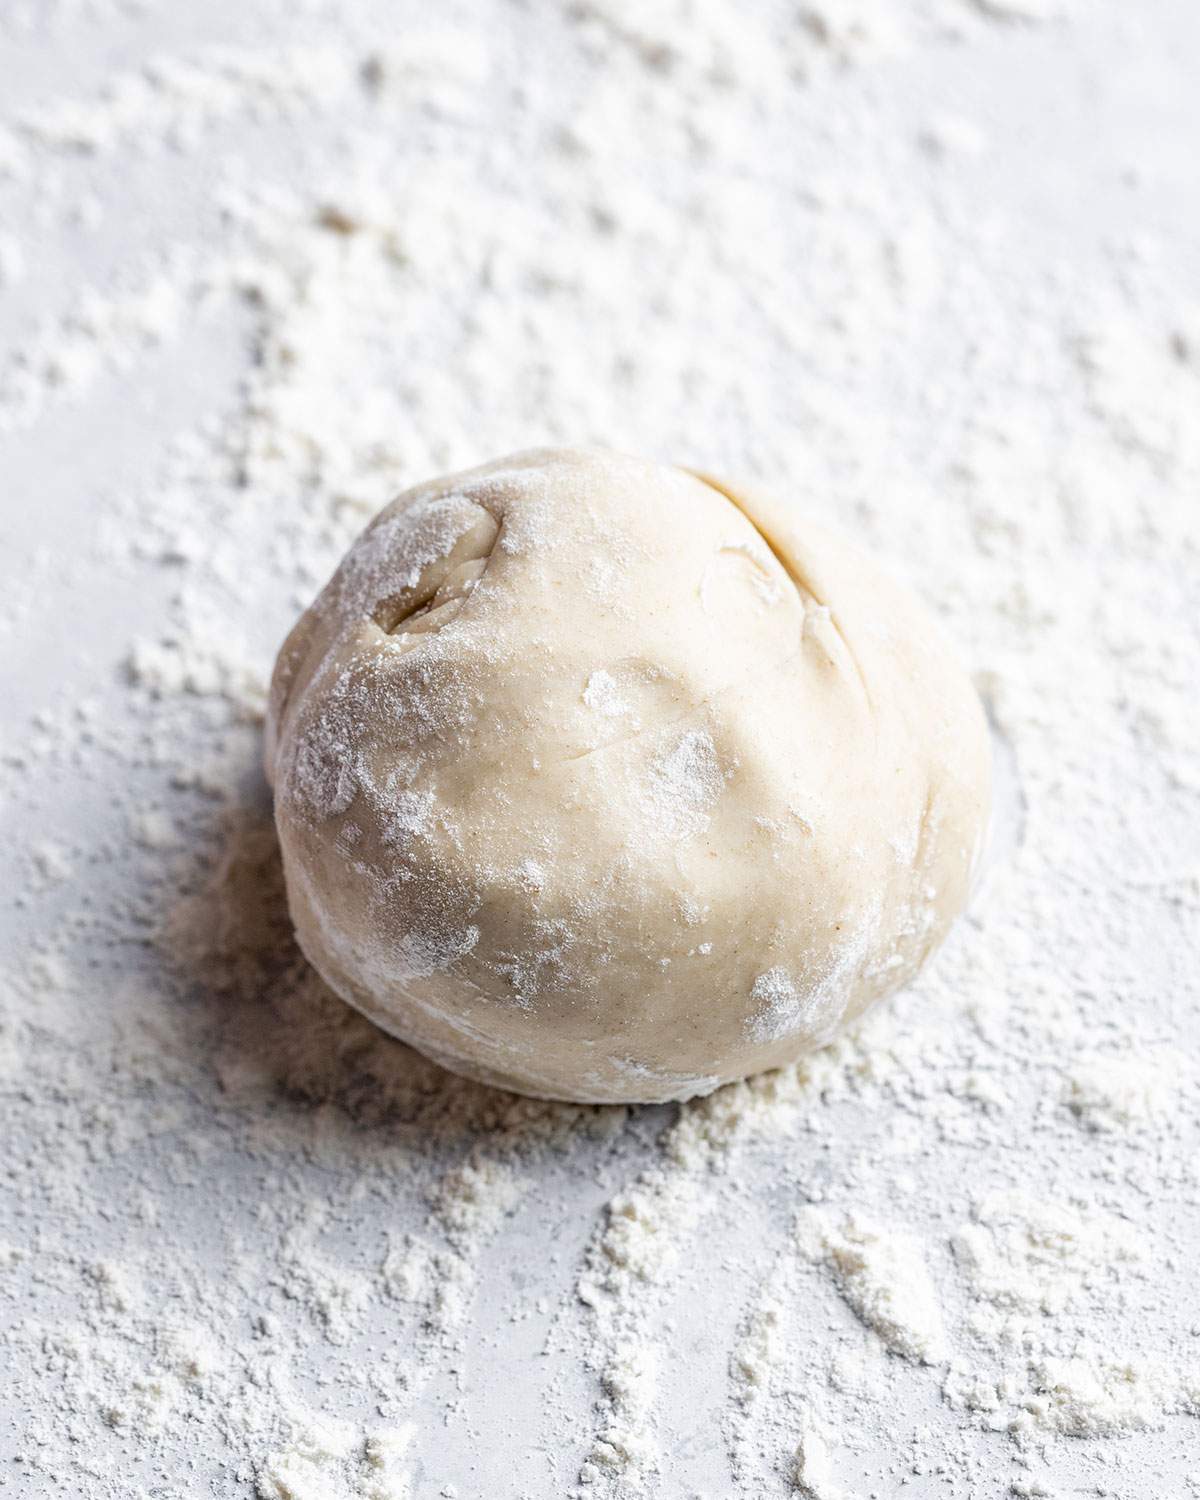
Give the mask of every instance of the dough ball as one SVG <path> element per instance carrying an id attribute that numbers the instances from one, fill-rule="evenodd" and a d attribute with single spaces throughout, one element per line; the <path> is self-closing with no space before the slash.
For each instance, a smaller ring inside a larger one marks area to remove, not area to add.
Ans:
<path id="1" fill-rule="evenodd" d="M 273 678 L 266 749 L 292 913 L 302 948 L 332 988 L 371 1018 L 447 1067 L 492 1084 L 547 1097 L 604 1102 L 682 1099 L 805 1054 L 919 971 L 965 903 L 983 843 L 989 803 L 990 745 L 978 699 L 930 614 L 850 544 L 765 497 L 683 471 L 597 450 L 532 450 L 409 490 L 386 508 L 361 536 L 283 646 Z"/>

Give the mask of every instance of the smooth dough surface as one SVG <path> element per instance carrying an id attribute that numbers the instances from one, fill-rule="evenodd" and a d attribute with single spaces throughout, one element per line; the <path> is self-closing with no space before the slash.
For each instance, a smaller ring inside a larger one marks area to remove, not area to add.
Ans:
<path id="1" fill-rule="evenodd" d="M 451 1069 L 536 1096 L 611 1102 L 681 1099 L 805 1054 L 919 970 L 965 903 L 987 824 L 991 752 L 977 695 L 930 614 L 857 549 L 787 506 L 683 471 L 597 450 L 535 450 L 408 490 L 370 524 L 282 647 L 273 678 L 266 750 L 293 918 L 304 952 L 334 989 L 378 1023 Z"/>

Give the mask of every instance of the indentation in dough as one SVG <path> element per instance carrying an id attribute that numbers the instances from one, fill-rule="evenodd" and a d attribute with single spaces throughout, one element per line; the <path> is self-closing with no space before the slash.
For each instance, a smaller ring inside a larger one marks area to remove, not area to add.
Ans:
<path id="1" fill-rule="evenodd" d="M 706 567 L 699 586 L 701 607 L 708 615 L 723 618 L 735 618 L 743 611 L 758 615 L 780 601 L 782 593 L 770 569 L 771 552 L 754 542 L 728 544 L 720 547 Z"/>
<path id="2" fill-rule="evenodd" d="M 388 635 L 416 635 L 439 629 L 457 614 L 482 577 L 499 540 L 502 524 L 482 507 L 455 496 L 456 506 L 438 513 L 436 505 L 419 515 L 407 513 L 397 518 L 399 535 L 395 535 L 379 581 L 386 589 L 371 611 L 372 620 Z"/>
<path id="3" fill-rule="evenodd" d="M 789 554 L 759 524 L 737 493 L 705 474 L 689 471 L 701 482 L 728 501 L 754 530 L 791 582 L 805 609 L 803 638 L 815 640 L 832 664 L 839 665 L 839 655 L 847 661 L 858 683 L 868 708 L 873 708 L 869 686 L 860 663 L 831 606 L 819 597 L 812 584 Z"/>
<path id="4" fill-rule="evenodd" d="M 401 633 L 418 634 L 439 628 L 457 613 L 486 570 L 487 557 L 467 561 L 449 569 L 431 596 L 409 613 L 401 615 L 387 627 L 387 633 L 393 635 Z"/>
<path id="5" fill-rule="evenodd" d="M 765 682 L 786 671 L 799 657 L 800 651 L 794 651 L 780 662 L 770 661 L 761 670 L 723 684 L 702 698 L 689 702 L 682 699 L 677 682 L 666 673 L 646 671 L 645 678 L 646 683 L 662 683 L 661 701 L 669 706 L 682 702 L 682 706 L 669 713 L 656 709 L 657 696 L 646 694 L 646 701 L 636 701 L 634 713 L 616 720 L 623 725 L 628 717 L 632 722 L 632 727 L 584 750 L 562 757 L 563 763 L 583 760 L 645 736 L 660 734 L 696 718 L 728 695 L 743 693 L 760 681 Z M 627 681 L 614 670 L 623 692 L 628 692 Z"/>

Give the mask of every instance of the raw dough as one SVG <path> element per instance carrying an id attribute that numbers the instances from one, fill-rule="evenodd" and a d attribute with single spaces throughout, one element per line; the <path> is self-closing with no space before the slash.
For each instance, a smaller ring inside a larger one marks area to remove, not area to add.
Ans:
<path id="1" fill-rule="evenodd" d="M 880 996 L 913 978 L 965 903 L 988 821 L 990 758 L 985 720 L 973 689 L 929 613 L 851 545 L 769 499 L 679 470 L 596 450 L 535 450 L 409 490 L 371 523 L 281 649 L 272 685 L 266 752 L 294 922 L 305 954 L 345 1000 L 451 1069 L 534 1095 L 593 1101 L 682 1099 L 818 1048 Z"/>

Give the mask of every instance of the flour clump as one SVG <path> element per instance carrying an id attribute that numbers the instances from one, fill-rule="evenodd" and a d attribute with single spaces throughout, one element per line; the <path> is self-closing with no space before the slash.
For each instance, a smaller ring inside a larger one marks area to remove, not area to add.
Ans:
<path id="1" fill-rule="evenodd" d="M 531 451 L 406 491 L 367 528 L 282 647 L 272 680 L 266 750 L 293 919 L 305 953 L 343 998 L 450 1069 L 534 1095 L 603 1102 L 683 1099 L 807 1053 L 919 970 L 966 901 L 987 828 L 991 753 L 977 696 L 929 613 L 851 545 L 776 501 L 689 472 L 596 450 Z"/>

